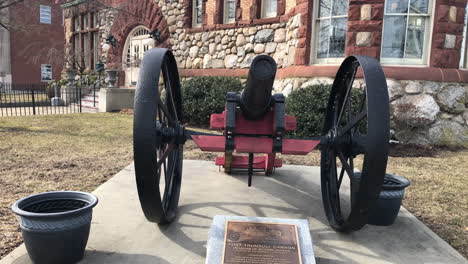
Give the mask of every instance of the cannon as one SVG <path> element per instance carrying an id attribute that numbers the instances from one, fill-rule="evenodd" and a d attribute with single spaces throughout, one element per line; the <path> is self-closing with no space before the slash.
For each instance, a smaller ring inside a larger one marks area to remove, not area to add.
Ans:
<path id="1" fill-rule="evenodd" d="M 252 184 L 253 171 L 262 171 L 271 176 L 275 169 L 282 166 L 282 161 L 277 158 L 277 154 L 305 155 L 317 147 L 321 150 L 321 190 L 325 213 L 331 227 L 340 232 L 349 232 L 361 229 L 367 222 L 368 215 L 378 199 L 386 170 L 390 135 L 389 100 L 385 76 L 378 60 L 364 56 L 351 56 L 345 59 L 339 68 L 332 86 L 326 111 L 322 135 L 318 137 L 298 138 L 287 138 L 286 133 L 296 129 L 296 118 L 285 114 L 285 97 L 279 93 L 272 95 L 272 89 L 277 69 L 275 61 L 267 55 L 258 55 L 252 62 L 244 89 L 241 94 L 227 92 L 225 112 L 212 114 L 210 121 L 211 128 L 223 131 L 223 135 L 196 132 L 185 128 L 183 122 L 183 108 L 180 84 L 176 61 L 170 50 L 156 48 L 148 51 L 143 58 L 135 97 L 134 128 L 134 157 L 136 181 L 141 206 L 147 220 L 161 224 L 169 224 L 176 216 L 182 179 L 183 147 L 186 139 L 193 139 L 202 150 L 220 152 L 225 154 L 215 159 L 215 164 L 223 167 L 227 174 L 239 169 L 248 171 L 248 186 Z M 341 204 L 345 174 L 349 181 L 349 209 Z M 356 87 L 354 78 L 363 76 L 364 84 Z M 357 157 L 360 161 L 360 167 L 354 161 Z M 359 180 L 355 175 L 358 170 L 360 174 Z"/>

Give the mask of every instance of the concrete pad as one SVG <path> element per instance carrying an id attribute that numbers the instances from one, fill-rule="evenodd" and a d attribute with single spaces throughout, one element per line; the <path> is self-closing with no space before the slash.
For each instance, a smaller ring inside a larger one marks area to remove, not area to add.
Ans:
<path id="1" fill-rule="evenodd" d="M 95 209 L 92 228 L 85 258 L 81 263 L 204 263 L 209 228 L 214 215 L 233 215 L 284 218 L 295 218 L 308 219 L 313 240 L 317 263 L 453 263 L 468 263 L 462 256 L 426 227 L 406 210 L 402 209 L 396 223 L 389 227 L 366 226 L 362 230 L 349 234 L 336 233 L 328 226 L 321 202 L 319 167 L 286 166 L 277 170 L 273 177 L 257 176 L 253 178 L 253 187 L 247 188 L 246 176 L 230 176 L 218 171 L 213 162 L 203 161 L 185 161 L 179 212 L 178 218 L 169 226 L 160 226 L 145 220 L 139 204 L 134 177 L 133 165 L 129 166 L 99 188 L 94 192 L 101 201 Z M 24 264 L 30 262 L 23 245 L 1 260 L 0 264 Z"/>

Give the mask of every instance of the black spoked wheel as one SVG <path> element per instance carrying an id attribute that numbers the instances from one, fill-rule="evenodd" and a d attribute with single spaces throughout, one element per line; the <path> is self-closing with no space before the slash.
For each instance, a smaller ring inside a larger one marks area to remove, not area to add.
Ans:
<path id="1" fill-rule="evenodd" d="M 321 185 L 324 208 L 330 225 L 337 231 L 348 232 L 360 229 L 366 224 L 369 212 L 377 201 L 385 175 L 388 155 L 389 133 L 389 102 L 386 81 L 383 71 L 378 61 L 372 58 L 363 56 L 350 56 L 343 62 L 334 81 L 329 99 L 323 132 L 324 138 L 321 148 Z M 354 175 L 355 167 L 355 158 L 359 155 L 363 155 L 363 162 L 360 179 Z M 365 84 L 360 87 L 353 88 L 354 81 L 359 68 L 361 69 L 364 76 Z M 349 195 L 350 203 L 342 203 Z"/>
<path id="2" fill-rule="evenodd" d="M 183 156 L 183 145 L 185 141 L 185 130 L 180 121 L 182 117 L 182 100 L 177 66 L 173 55 L 169 50 L 156 48 L 148 51 L 143 58 L 140 70 L 140 74 L 135 97 L 134 130 L 134 157 L 136 180 L 140 202 L 146 218 L 150 221 L 163 224 L 173 221 L 176 215 L 180 193 Z"/>

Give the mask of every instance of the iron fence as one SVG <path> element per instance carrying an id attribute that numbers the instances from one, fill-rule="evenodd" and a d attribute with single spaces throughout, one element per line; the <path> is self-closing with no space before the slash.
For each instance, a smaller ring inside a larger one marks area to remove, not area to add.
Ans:
<path id="1" fill-rule="evenodd" d="M 86 87 L 81 87 L 77 85 L 67 85 L 62 87 L 45 84 L 33 84 L 29 85 L 19 84 L 2 84 L 0 87 L 0 116 L 15 116 L 38 115 L 63 114 L 82 112 L 82 97 L 83 93 L 89 93 L 90 89 Z"/>

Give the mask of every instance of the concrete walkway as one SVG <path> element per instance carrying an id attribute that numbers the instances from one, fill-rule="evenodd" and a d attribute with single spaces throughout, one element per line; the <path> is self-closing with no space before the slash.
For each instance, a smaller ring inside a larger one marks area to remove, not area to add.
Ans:
<path id="1" fill-rule="evenodd" d="M 134 178 L 133 165 L 129 166 L 94 192 L 101 200 L 94 213 L 92 229 L 85 258 L 81 263 L 177 263 L 205 263 L 207 233 L 214 215 L 240 215 L 285 218 L 304 218 L 309 220 L 317 263 L 432 263 L 468 263 L 463 257 L 403 208 L 394 226 L 387 227 L 366 226 L 360 231 L 349 234 L 336 233 L 328 225 L 322 207 L 319 180 L 319 168 L 302 166 L 286 166 L 277 170 L 274 177 L 254 176 L 253 187 L 247 188 L 246 176 L 229 176 L 219 172 L 212 162 L 202 161 L 185 161 L 179 216 L 171 225 L 162 227 L 146 221 L 140 208 Z M 30 262 L 23 245 L 1 260 L 0 264 L 22 264 Z"/>

